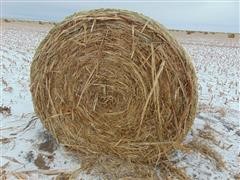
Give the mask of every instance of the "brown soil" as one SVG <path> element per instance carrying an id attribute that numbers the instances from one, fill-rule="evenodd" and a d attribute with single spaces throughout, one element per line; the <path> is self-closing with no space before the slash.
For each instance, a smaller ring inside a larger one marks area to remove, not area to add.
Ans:
<path id="1" fill-rule="evenodd" d="M 5 115 L 11 115 L 11 107 L 4 106 L 0 106 L 0 113 L 4 114 Z"/>
<path id="2" fill-rule="evenodd" d="M 47 166 L 45 161 L 43 157 L 43 155 L 39 154 L 35 160 L 34 163 L 39 169 L 43 169 L 46 170 L 50 168 L 51 167 Z"/>
<path id="3" fill-rule="evenodd" d="M 55 139 L 49 134 L 45 132 L 43 136 L 44 136 L 44 142 L 39 145 L 39 150 L 41 150 L 47 152 L 52 153 L 57 149 L 57 145 Z"/>

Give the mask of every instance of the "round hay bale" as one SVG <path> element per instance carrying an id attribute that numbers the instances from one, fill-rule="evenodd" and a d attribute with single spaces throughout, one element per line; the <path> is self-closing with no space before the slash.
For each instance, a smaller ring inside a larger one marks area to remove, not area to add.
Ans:
<path id="1" fill-rule="evenodd" d="M 31 67 L 31 92 L 35 111 L 45 126 L 59 142 L 70 149 L 86 155 L 112 155 L 133 162 L 152 164 L 158 164 L 160 159 L 168 154 L 182 143 L 183 139 L 190 128 L 195 117 L 197 102 L 197 96 L 196 75 L 191 60 L 184 50 L 162 25 L 149 18 L 134 12 L 111 9 L 99 9 L 91 11 L 74 14 L 55 26 L 41 43 L 36 52 Z"/>

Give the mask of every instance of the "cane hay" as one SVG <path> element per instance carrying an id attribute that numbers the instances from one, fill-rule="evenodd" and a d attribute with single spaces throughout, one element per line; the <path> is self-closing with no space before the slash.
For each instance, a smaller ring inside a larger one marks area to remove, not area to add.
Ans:
<path id="1" fill-rule="evenodd" d="M 35 110 L 45 126 L 61 144 L 72 150 L 87 156 L 111 155 L 130 162 L 139 163 L 156 166 L 164 158 L 180 145 L 191 126 L 195 117 L 197 102 L 197 91 L 195 71 L 190 58 L 184 50 L 162 25 L 149 18 L 137 13 L 123 10 L 107 9 L 100 9 L 91 11 L 76 13 L 55 26 L 41 43 L 36 52 L 31 67 L 31 92 Z"/>

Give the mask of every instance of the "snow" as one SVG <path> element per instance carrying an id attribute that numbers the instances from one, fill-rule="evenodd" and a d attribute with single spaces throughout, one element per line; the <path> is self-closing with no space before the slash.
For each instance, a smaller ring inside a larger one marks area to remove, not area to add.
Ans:
<path id="1" fill-rule="evenodd" d="M 65 172 L 72 171 L 80 167 L 81 162 L 73 155 L 65 151 L 61 145 L 57 145 L 56 150 L 51 152 L 40 150 L 39 146 L 46 141 L 46 131 L 42 125 L 40 120 L 34 114 L 30 91 L 29 90 L 29 80 L 30 64 L 36 48 L 40 42 L 46 35 L 52 25 L 40 25 L 36 23 L 23 23 L 12 22 L 3 24 L 0 54 L 1 56 L 1 71 L 2 75 L 1 84 L 1 105 L 11 107 L 11 115 L 5 114 L 0 114 L 1 150 L 1 173 L 6 175 L 8 179 L 50 179 L 60 173 Z M 204 35 L 199 33 L 188 35 L 184 32 L 172 32 L 193 58 L 197 72 L 199 87 L 199 111 L 191 131 L 186 138 L 186 142 L 199 135 L 200 132 L 206 130 L 206 126 L 210 127 L 211 131 L 215 138 L 215 142 L 202 138 L 202 141 L 217 151 L 223 158 L 226 164 L 226 169 L 221 170 L 217 169 L 214 163 L 199 153 L 186 154 L 178 152 L 176 156 L 182 160 L 176 164 L 181 167 L 185 167 L 187 173 L 190 177 L 200 179 L 233 179 L 239 174 L 240 150 L 239 144 L 240 140 L 240 132 L 239 121 L 240 117 L 239 104 L 239 84 L 240 46 L 238 37 L 231 39 L 222 34 Z M 41 154 L 48 169 L 41 169 L 36 165 L 35 160 Z M 81 172 L 78 178 L 89 179 L 97 178 L 92 175 Z"/>

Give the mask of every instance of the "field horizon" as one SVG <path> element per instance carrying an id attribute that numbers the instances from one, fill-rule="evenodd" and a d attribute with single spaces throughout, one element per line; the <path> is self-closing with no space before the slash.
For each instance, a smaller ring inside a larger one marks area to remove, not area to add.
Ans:
<path id="1" fill-rule="evenodd" d="M 2 17 L 1 19 L 0 17 L 0 22 L 11 23 L 15 22 L 22 23 L 26 23 L 44 25 L 57 25 L 55 24 L 60 23 L 60 21 L 54 21 L 38 20 L 21 19 L 15 18 L 6 18 Z M 210 31 L 206 31 L 187 29 L 178 29 L 166 28 L 170 31 L 177 32 L 185 32 L 189 34 L 195 33 L 212 34 L 233 34 L 240 37 L 240 32 L 236 33 L 237 32 L 224 32 Z"/>

